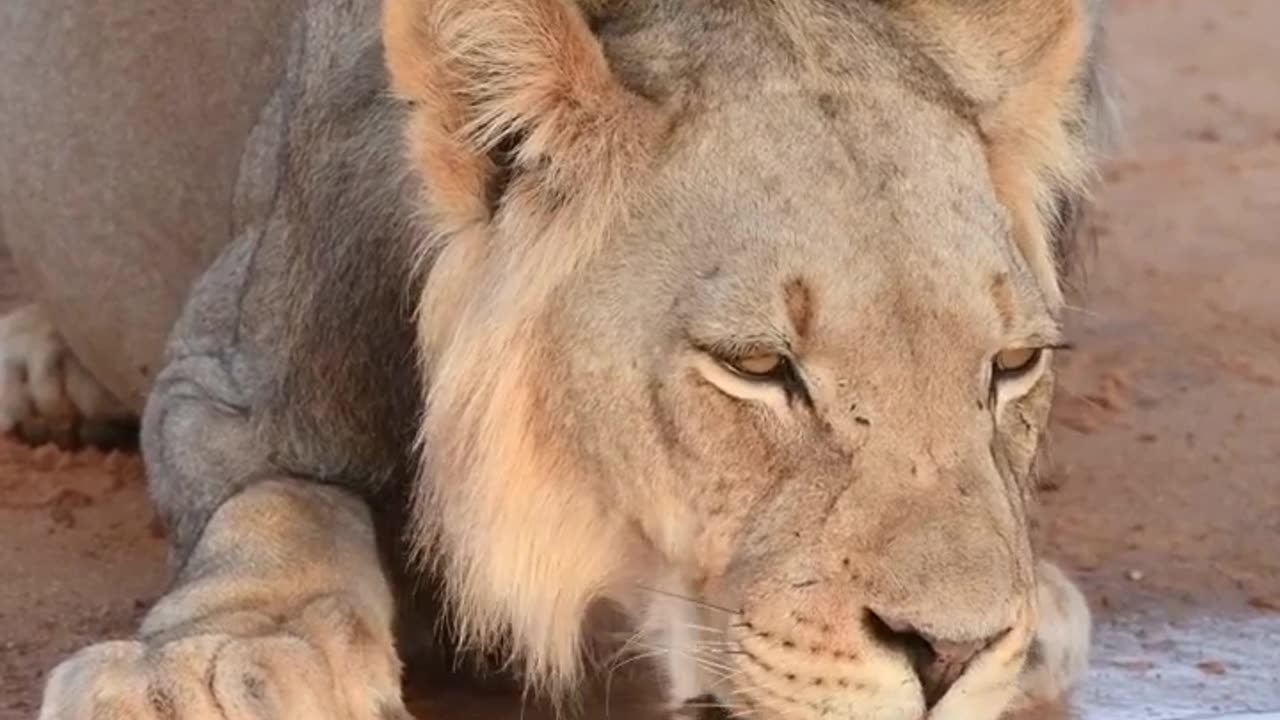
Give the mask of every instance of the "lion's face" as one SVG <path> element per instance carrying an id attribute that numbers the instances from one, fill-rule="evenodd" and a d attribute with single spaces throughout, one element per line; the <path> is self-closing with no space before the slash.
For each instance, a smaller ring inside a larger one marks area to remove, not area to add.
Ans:
<path id="1" fill-rule="evenodd" d="M 461 3 L 389 0 L 388 55 L 397 88 L 421 107 L 408 134 L 438 228 L 421 321 L 428 390 L 424 426 L 423 547 L 437 555 L 465 638 L 487 645 L 510 635 L 536 681 L 562 682 L 576 675 L 578 630 L 588 606 L 605 597 L 632 611 L 650 643 L 665 647 L 676 701 L 713 691 L 726 704 L 770 718 L 951 718 L 996 717 L 1012 694 L 1036 622 L 1034 567 L 1027 526 L 1029 476 L 1048 410 L 1059 295 L 1049 236 L 1061 195 L 1079 171 L 1068 109 L 1083 48 L 1076 4 L 1048 0 L 982 17 L 984 30 L 1026 35 L 1024 53 L 943 35 L 965 12 L 921 2 L 871 4 L 843 15 L 797 3 L 735 12 L 664 2 L 634 17 L 589 3 L 587 16 L 560 0 Z M 1017 78 L 999 78 L 992 67 L 1017 57 Z"/>
<path id="2" fill-rule="evenodd" d="M 590 476 L 656 558 L 626 580 L 732 610 L 706 613 L 689 604 L 670 621 L 713 625 L 717 631 L 693 631 L 685 653 L 705 653 L 712 677 L 724 665 L 747 706 L 772 709 L 784 717 L 854 716 L 856 708 L 880 708 L 875 717 L 917 717 L 965 669 L 995 667 L 970 694 L 1010 681 L 1028 637 L 1032 564 L 1024 507 L 1030 467 L 1050 397 L 1049 348 L 1059 339 L 1051 309 L 1015 243 L 988 176 L 980 140 L 959 118 L 898 90 L 819 93 L 785 88 L 719 104 L 716 110 L 681 125 L 639 205 L 595 259 L 567 282 L 545 314 L 547 341 L 562 349 L 551 412 L 591 466 Z M 669 597 L 653 596 L 655 612 L 670 613 Z M 726 640 L 740 645 L 742 654 L 713 652 Z"/>

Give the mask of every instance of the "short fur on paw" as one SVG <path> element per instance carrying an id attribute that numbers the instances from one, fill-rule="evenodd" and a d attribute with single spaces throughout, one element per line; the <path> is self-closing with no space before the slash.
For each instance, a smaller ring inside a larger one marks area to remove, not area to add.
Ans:
<path id="1" fill-rule="evenodd" d="M 274 720 L 282 718 L 305 718 L 309 720 L 412 720 L 400 698 L 399 665 L 390 638 L 371 631 L 341 602 L 325 596 L 310 603 L 292 619 L 281 623 L 253 611 L 232 611 L 212 622 L 228 631 L 210 633 L 206 624 L 138 641 L 105 642 L 86 648 L 59 665 L 50 675 L 38 720 Z"/>
<path id="2" fill-rule="evenodd" d="M 91 376 L 71 352 L 45 312 L 37 305 L 28 305 L 0 318 L 0 433 L 15 433 L 26 442 L 34 444 L 54 443 L 64 447 L 76 447 L 84 444 L 114 447 L 131 443 L 136 435 L 136 418 L 98 382 Z"/>
<path id="3" fill-rule="evenodd" d="M 1058 567 L 1042 561 L 1037 571 L 1039 619 L 1038 629 L 1019 682 L 1019 691 L 1010 711 L 1019 712 L 1033 707 L 1060 702 L 1083 679 L 1088 669 L 1091 635 L 1091 614 L 1084 595 Z"/>

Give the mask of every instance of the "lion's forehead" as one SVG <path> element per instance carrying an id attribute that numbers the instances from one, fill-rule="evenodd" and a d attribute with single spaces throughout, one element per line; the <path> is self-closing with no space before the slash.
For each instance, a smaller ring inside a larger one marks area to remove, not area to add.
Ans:
<path id="1" fill-rule="evenodd" d="M 785 38 L 785 18 L 766 16 L 758 5 L 704 26 L 688 21 L 708 6 L 681 9 L 682 26 L 662 28 L 661 18 L 636 23 L 629 34 L 605 35 L 607 51 L 624 80 L 683 108 L 644 192 L 637 192 L 616 241 L 606 245 L 605 263 L 617 270 L 591 283 L 617 301 L 604 304 L 611 319 L 634 298 L 652 293 L 652 300 L 632 307 L 678 307 L 680 317 L 665 324 L 688 322 L 691 317 L 726 328 L 767 328 L 776 321 L 785 286 L 798 280 L 806 287 L 814 317 L 813 333 L 839 345 L 885 353 L 907 352 L 900 344 L 913 337 L 925 356 L 968 360 L 968 349 L 991 344 L 999 329 L 996 284 L 1023 314 L 1045 312 L 1028 265 L 1013 243 L 1009 211 L 996 195 L 985 142 L 965 107 L 948 91 L 946 78 L 901 43 L 885 43 L 886 20 L 848 15 Z M 605 329 L 630 338 L 645 320 L 632 324 Z M 840 44 L 828 43 L 837 24 L 851 31 Z M 707 37 L 698 44 L 687 37 L 692 26 Z M 866 343 L 873 334 L 895 342 Z"/>
<path id="2" fill-rule="evenodd" d="M 1021 277 L 1026 273 L 1010 241 L 1008 216 L 994 194 L 980 144 L 939 111 L 934 117 L 863 123 L 853 105 L 870 102 L 830 93 L 776 94 L 726 104 L 689 123 L 657 177 L 652 201 L 633 216 L 633 243 L 655 245 L 682 262 L 657 265 L 663 271 L 681 273 L 691 282 L 721 286 L 739 308 L 778 293 L 786 282 L 802 279 L 820 301 L 853 309 L 909 299 L 950 307 L 987 296 L 989 286 L 997 276 Z M 850 105 L 847 118 L 831 121 L 823 107 L 836 104 Z M 1028 283 L 1012 283 L 1013 291 L 1028 289 Z"/>
<path id="3" fill-rule="evenodd" d="M 1008 213 L 995 196 L 986 150 L 969 108 L 941 69 L 907 38 L 893 14 L 875 7 L 756 4 L 688 3 L 659 1 L 640 3 L 645 12 L 625 12 L 598 28 L 607 54 L 624 83 L 681 108 L 651 194 L 657 200 L 632 215 L 637 221 L 629 233 L 640 242 L 656 243 L 663 254 L 681 253 L 699 268 L 663 265 L 679 271 L 725 269 L 737 260 L 748 282 L 762 282 L 761 274 L 808 271 L 816 282 L 863 297 L 877 274 L 898 276 L 897 283 L 929 282 L 919 289 L 952 296 L 985 287 L 996 272 L 1021 274 L 1020 259 L 1010 253 Z M 864 282 L 853 285 L 846 270 L 863 274 Z"/>
<path id="4" fill-rule="evenodd" d="M 995 195 L 982 143 L 975 129 L 941 106 L 933 105 L 899 87 L 860 88 L 849 86 L 816 89 L 790 85 L 762 89 L 751 95 L 729 97 L 689 117 L 678 128 L 657 179 L 659 195 L 677 195 L 681 202 L 663 209 L 684 208 L 731 227 L 735 235 L 769 234 L 775 241 L 792 236 L 811 242 L 829 242 L 831 252 L 876 241 L 893 242 L 895 252 L 948 252 L 976 248 L 944 242 L 959 237 L 987 236 L 1004 240 L 1008 221 Z M 903 246 L 894 236 L 916 238 L 910 246 Z"/>

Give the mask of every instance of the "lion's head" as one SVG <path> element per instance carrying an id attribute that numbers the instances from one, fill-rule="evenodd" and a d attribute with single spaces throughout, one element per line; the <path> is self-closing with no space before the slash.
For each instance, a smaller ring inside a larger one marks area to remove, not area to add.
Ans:
<path id="1" fill-rule="evenodd" d="M 1062 343 L 1057 258 L 1088 174 L 1094 11 L 1082 0 L 849 0 L 385 0 L 384 34 L 394 90 L 414 107 L 406 135 L 434 233 L 421 244 L 427 280 L 418 322 L 427 391 L 421 435 L 420 549 L 442 572 L 462 636 L 475 646 L 505 645 L 543 688 L 562 689 L 579 674 L 583 619 L 593 602 L 610 599 L 631 612 L 652 643 L 668 647 L 674 697 L 714 690 L 728 704 L 771 718 L 891 718 L 995 716 L 1008 700 L 1036 627 L 1035 572 L 1027 519 L 1033 463 L 1051 399 L 1053 349 Z"/>

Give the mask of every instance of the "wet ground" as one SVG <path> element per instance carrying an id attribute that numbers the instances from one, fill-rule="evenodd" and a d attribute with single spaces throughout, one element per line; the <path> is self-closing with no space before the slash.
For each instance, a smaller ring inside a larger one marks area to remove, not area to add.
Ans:
<path id="1" fill-rule="evenodd" d="M 1067 715 L 1098 720 L 1280 720 L 1280 3 L 1275 0 L 1113 0 L 1113 53 L 1125 94 L 1127 142 L 1108 165 L 1086 288 L 1071 319 L 1077 349 L 1068 360 L 1053 430 L 1053 466 L 1039 519 L 1038 540 L 1084 585 L 1098 618 L 1092 675 Z M 136 458 L 90 452 L 72 456 L 0 443 L 0 720 L 32 718 L 44 674 L 57 659 L 90 640 L 125 635 L 164 585 L 164 546 L 153 531 Z M 519 716 L 511 700 L 481 693 L 426 691 L 422 717 L 484 720 Z M 17 287 L 0 262 L 0 294 L 13 303 Z M 625 715 L 619 699 L 612 716 Z"/>

